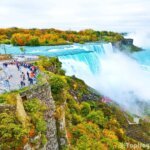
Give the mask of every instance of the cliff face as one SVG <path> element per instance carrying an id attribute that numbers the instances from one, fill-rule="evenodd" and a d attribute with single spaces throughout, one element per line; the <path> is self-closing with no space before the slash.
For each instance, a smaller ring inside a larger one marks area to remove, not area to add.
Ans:
<path id="1" fill-rule="evenodd" d="M 25 135 L 20 137 L 20 140 L 14 139 L 13 140 L 14 143 L 17 143 L 19 140 L 19 144 L 14 148 L 18 148 L 26 150 L 33 150 L 37 149 L 48 150 L 59 150 L 60 140 L 61 142 L 62 137 L 58 136 L 58 131 L 56 130 L 59 130 L 60 126 L 56 125 L 55 112 L 55 105 L 51 92 L 51 88 L 49 84 L 50 83 L 44 83 L 41 85 L 34 85 L 34 86 L 19 92 L 19 91 L 15 93 L 10 93 L 6 94 L 10 97 L 11 103 L 13 99 L 12 97 L 14 96 L 15 103 L 13 104 L 0 104 L 0 118 L 1 116 L 4 121 L 4 117 L 2 117 L 2 115 L 6 116 L 7 114 L 7 121 L 11 112 L 11 117 L 16 118 L 17 121 L 15 122 L 17 127 L 19 127 L 23 130 L 24 129 L 28 129 L 25 131 L 28 131 L 24 134 Z M 40 122 L 34 122 L 34 118 L 32 118 L 32 115 L 34 115 L 38 116 L 40 120 L 40 118 L 39 114 L 43 115 L 43 120 L 45 120 L 45 124 L 44 124 Z M 43 134 L 46 135 L 46 143 L 45 141 L 43 145 Z M 3 149 L 4 145 L 3 145 L 0 140 L 0 149 L 4 150 Z M 38 106 L 39 107 L 45 107 L 43 111 L 39 110 Z M 15 147 L 11 145 L 9 145 L 7 149 L 10 149 Z M 38 110 L 33 112 L 31 115 L 30 108 L 31 110 L 36 109 Z M 8 131 L 6 126 L 6 131 L 10 134 L 9 128 Z M 63 128 L 62 131 L 66 127 L 62 124 Z M 42 131 L 44 127 L 45 129 L 44 134 Z M 34 103 L 34 100 L 38 100 L 35 102 L 40 102 L 38 103 Z M 63 119 L 63 123 L 65 123 L 65 119 Z M 0 136 L 2 131 L 1 132 L 1 127 L 0 130 Z M 32 126 L 34 123 L 34 127 Z M 66 144 L 65 142 L 63 145 Z M 37 128 L 38 125 L 38 130 Z M 35 130 L 36 127 L 36 132 Z M 5 142 L 5 137 L 4 140 Z M 60 123 L 61 124 L 61 120 Z"/>
<path id="2" fill-rule="evenodd" d="M 142 50 L 142 49 L 134 45 L 133 42 L 135 40 L 131 39 L 126 39 L 124 38 L 123 40 L 116 42 L 115 42 L 111 44 L 115 47 L 114 48 L 120 49 L 118 50 L 127 51 L 125 50 L 132 52 L 134 52 Z"/>
<path id="3" fill-rule="evenodd" d="M 134 45 L 133 44 L 133 39 L 123 39 L 123 40 L 116 42 L 112 43 L 114 47 L 115 47 L 119 49 L 123 46 L 121 45 L 128 46 Z"/>
<path id="4" fill-rule="evenodd" d="M 133 39 L 123 39 L 121 42 L 122 44 L 126 45 L 130 46 L 128 45 L 133 45 Z"/>
<path id="5" fill-rule="evenodd" d="M 47 141 L 48 141 L 46 145 L 46 150 L 58 150 L 59 148 L 57 138 L 57 132 L 56 125 L 56 121 L 54 117 L 55 107 L 54 101 L 51 94 L 51 90 L 49 84 L 45 83 L 47 84 L 43 84 L 42 86 L 38 86 L 28 90 L 20 94 L 21 98 L 22 96 L 23 101 L 32 99 L 37 98 L 41 100 L 41 101 L 45 103 L 48 108 L 45 114 L 45 119 L 47 123 L 47 134 L 46 132 Z"/>

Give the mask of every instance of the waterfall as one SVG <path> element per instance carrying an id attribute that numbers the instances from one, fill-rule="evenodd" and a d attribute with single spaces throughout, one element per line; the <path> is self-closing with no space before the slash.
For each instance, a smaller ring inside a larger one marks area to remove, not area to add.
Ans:
<path id="1" fill-rule="evenodd" d="M 77 75 L 77 76 L 82 78 L 79 74 L 83 73 L 84 74 L 85 74 L 85 70 L 86 68 L 86 72 L 96 75 L 97 74 L 100 72 L 100 57 L 102 57 L 105 53 L 109 53 L 107 49 L 107 48 L 104 47 L 109 47 L 110 51 L 113 51 L 111 45 L 112 44 L 103 44 L 105 45 L 99 44 L 94 44 L 88 45 L 88 44 L 83 47 L 84 52 L 83 50 L 82 53 L 69 54 L 64 56 L 59 56 L 60 61 L 63 63 L 63 67 L 67 72 L 68 75 Z M 105 51 L 106 49 L 107 51 Z"/>
<path id="2" fill-rule="evenodd" d="M 59 56 L 59 58 L 63 65 L 63 69 L 66 70 L 67 75 L 75 75 L 79 78 L 83 79 L 86 82 L 91 86 L 91 83 L 89 83 L 89 77 L 91 81 L 91 77 L 94 78 L 94 76 L 98 76 L 100 73 L 101 68 L 102 58 L 107 56 L 114 52 L 113 48 L 111 44 L 112 43 L 107 43 L 109 44 L 88 44 L 83 46 L 82 49 L 85 50 L 81 52 L 83 53 L 68 54 L 68 55 Z M 93 80 L 92 82 L 94 82 Z M 93 83 L 92 84 L 93 86 Z"/>
<path id="3" fill-rule="evenodd" d="M 114 51 L 111 42 L 107 44 L 87 44 L 82 47 L 82 49 L 85 49 L 85 53 L 83 52 L 79 54 L 68 55 L 64 56 L 59 56 L 59 58 L 62 63 L 63 68 L 66 72 L 67 75 L 74 75 L 79 78 L 83 80 L 90 86 L 94 88 L 103 95 L 110 98 L 122 106 L 126 109 L 140 115 L 141 110 L 137 103 L 139 101 L 150 102 L 150 72 L 142 67 L 136 60 L 120 51 Z"/>

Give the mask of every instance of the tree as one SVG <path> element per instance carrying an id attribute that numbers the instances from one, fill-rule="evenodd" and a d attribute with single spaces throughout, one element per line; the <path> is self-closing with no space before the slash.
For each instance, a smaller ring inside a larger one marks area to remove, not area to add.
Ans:
<path id="1" fill-rule="evenodd" d="M 37 36 L 32 36 L 29 42 L 29 45 L 32 46 L 39 46 L 40 45 L 39 40 Z"/>
<path id="2" fill-rule="evenodd" d="M 103 127 L 105 123 L 105 120 L 104 115 L 102 111 L 98 110 L 99 111 L 94 111 L 90 112 L 87 116 L 87 120 L 89 121 L 93 121 L 92 122 L 97 124 L 98 125 L 102 126 Z"/>
<path id="3" fill-rule="evenodd" d="M 57 76 L 53 76 L 50 80 L 51 87 L 53 95 L 54 94 L 60 94 L 63 90 L 65 87 L 65 83 L 63 79 L 61 77 Z"/>
<path id="4" fill-rule="evenodd" d="M 3 49 L 5 54 L 7 54 L 6 48 L 5 44 L 1 44 L 1 48 Z"/>
<path id="5" fill-rule="evenodd" d="M 81 107 L 81 112 L 83 116 L 87 116 L 90 112 L 91 111 L 90 104 L 86 102 L 82 102 Z"/>
<path id="6" fill-rule="evenodd" d="M 20 51 L 25 55 L 26 49 L 24 47 L 20 47 Z"/>
<path id="7" fill-rule="evenodd" d="M 17 34 L 13 34 L 11 38 L 11 43 L 14 45 L 20 46 L 24 46 L 29 45 L 29 42 L 32 36 L 33 35 L 28 34 L 16 33 Z"/>
<path id="8" fill-rule="evenodd" d="M 75 144 L 74 149 L 85 150 L 107 150 L 107 146 L 105 146 L 105 145 L 101 143 L 101 141 L 94 138 L 90 138 L 86 135 L 82 136 L 77 140 L 76 146 Z"/>
<path id="9" fill-rule="evenodd" d="M 50 71 L 56 74 L 65 75 L 65 72 L 62 68 L 61 70 L 62 64 L 57 57 L 47 58 L 49 57 L 41 56 L 39 61 L 38 64 L 39 66 L 43 66 L 44 69 L 48 71 Z"/>

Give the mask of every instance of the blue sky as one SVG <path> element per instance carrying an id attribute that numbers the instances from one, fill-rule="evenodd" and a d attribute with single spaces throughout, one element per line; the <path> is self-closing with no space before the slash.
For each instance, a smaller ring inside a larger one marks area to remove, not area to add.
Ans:
<path id="1" fill-rule="evenodd" d="M 144 30 L 146 29 L 149 30 L 150 24 L 150 0 L 0 0 L 0 27 L 15 27 L 13 26 L 29 28 L 35 27 L 44 28 L 50 28 L 52 27 L 62 29 L 71 29 L 78 30 L 86 28 L 91 28 L 99 30 L 129 31 Z"/>

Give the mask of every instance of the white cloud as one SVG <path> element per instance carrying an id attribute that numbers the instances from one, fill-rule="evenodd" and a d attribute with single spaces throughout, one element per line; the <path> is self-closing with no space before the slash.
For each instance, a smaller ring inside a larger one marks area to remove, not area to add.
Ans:
<path id="1" fill-rule="evenodd" d="M 150 0 L 123 0 L 125 1 L 117 0 L 59 0 L 19 0 L 0 0 L 0 16 L 1 22 L 0 27 L 10 27 L 14 26 L 23 27 L 41 27 L 39 28 L 46 27 L 52 27 L 64 29 L 73 29 L 92 28 L 100 30 L 105 30 L 130 31 L 140 29 L 147 27 L 147 29 L 150 24 Z"/>

